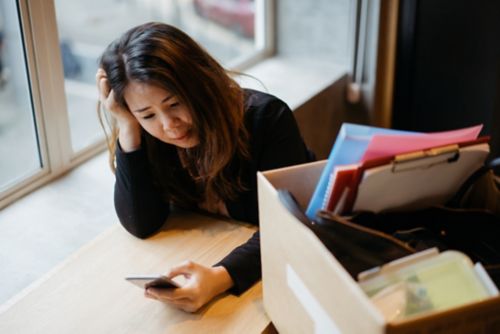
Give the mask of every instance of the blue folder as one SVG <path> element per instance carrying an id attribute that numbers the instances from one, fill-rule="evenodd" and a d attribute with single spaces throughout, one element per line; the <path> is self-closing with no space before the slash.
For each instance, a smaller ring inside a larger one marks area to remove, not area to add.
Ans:
<path id="1" fill-rule="evenodd" d="M 315 190 L 312 196 L 306 212 L 309 219 L 314 220 L 317 212 L 321 209 L 327 188 L 330 176 L 335 166 L 356 163 L 361 159 L 373 135 L 378 134 L 384 134 L 405 135 L 418 134 L 418 132 L 405 131 L 382 128 L 347 123 L 343 123 L 334 144 L 326 165 L 323 170 Z"/>

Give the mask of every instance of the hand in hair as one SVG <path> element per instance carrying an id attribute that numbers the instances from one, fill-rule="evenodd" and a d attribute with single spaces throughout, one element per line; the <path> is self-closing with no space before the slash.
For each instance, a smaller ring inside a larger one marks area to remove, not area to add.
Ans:
<path id="1" fill-rule="evenodd" d="M 103 69 L 99 68 L 96 73 L 96 82 L 99 94 L 99 101 L 104 108 L 110 112 L 110 113 L 116 121 L 119 131 L 119 140 L 121 148 L 125 152 L 130 152 L 139 148 L 141 140 L 141 128 L 139 123 L 135 117 L 130 111 L 119 106 L 114 97 L 114 92 L 110 88 L 105 71 Z"/>
<path id="2" fill-rule="evenodd" d="M 179 288 L 174 289 L 148 288 L 145 292 L 146 297 L 161 301 L 188 312 L 195 312 L 212 299 L 232 287 L 233 282 L 226 269 L 222 266 L 216 267 L 208 267 L 189 261 L 188 261 L 180 265 L 171 269 L 167 276 L 170 278 L 181 275 L 187 278 L 186 284 Z"/>

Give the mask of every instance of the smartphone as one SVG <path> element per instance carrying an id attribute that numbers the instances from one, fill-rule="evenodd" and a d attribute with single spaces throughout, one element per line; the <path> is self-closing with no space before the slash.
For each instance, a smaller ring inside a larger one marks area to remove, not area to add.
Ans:
<path id="1" fill-rule="evenodd" d="M 145 289 L 150 287 L 157 288 L 171 289 L 180 287 L 178 283 L 175 282 L 167 277 L 163 275 L 132 275 L 134 276 L 129 276 L 125 278 L 128 281 L 137 286 Z"/>

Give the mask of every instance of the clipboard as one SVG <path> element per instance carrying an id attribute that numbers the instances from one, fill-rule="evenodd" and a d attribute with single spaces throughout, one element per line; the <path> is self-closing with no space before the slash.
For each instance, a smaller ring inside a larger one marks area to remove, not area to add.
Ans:
<path id="1" fill-rule="evenodd" d="M 444 146 L 383 158 L 369 160 L 359 164 L 353 164 L 344 169 L 343 173 L 350 173 L 350 183 L 331 188 L 332 193 L 327 208 L 339 214 L 348 214 L 352 212 L 363 211 L 378 212 L 394 210 L 407 211 L 420 209 L 434 205 L 445 204 L 458 190 L 464 181 L 473 173 L 482 166 L 489 153 L 488 137 L 481 137 L 476 140 Z"/>
<path id="2" fill-rule="evenodd" d="M 310 220 L 314 220 L 318 211 L 321 210 L 325 202 L 325 196 L 327 192 L 332 172 L 335 166 L 358 163 L 364 154 L 371 140 L 374 135 L 415 135 L 422 134 L 417 132 L 389 129 L 349 123 L 343 123 L 338 134 L 325 166 L 320 177 L 307 208 L 306 213 Z"/>

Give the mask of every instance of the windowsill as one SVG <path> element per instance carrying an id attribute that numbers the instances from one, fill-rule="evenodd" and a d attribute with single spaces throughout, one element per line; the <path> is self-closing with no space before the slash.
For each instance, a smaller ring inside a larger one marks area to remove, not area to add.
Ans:
<path id="1" fill-rule="evenodd" d="M 277 56 L 263 61 L 244 72 L 264 82 L 264 87 L 254 79 L 244 76 L 238 80 L 242 86 L 266 91 L 280 98 L 287 103 L 292 110 L 296 110 L 319 93 L 339 79 L 345 74 L 347 70 L 345 66 L 335 64 L 330 61 L 313 60 L 304 58 L 281 57 Z"/>
<path id="2" fill-rule="evenodd" d="M 117 221 L 113 205 L 113 189 L 114 177 L 107 164 L 107 151 L 88 161 L 66 175 L 22 198 L 0 212 L 0 277 L 7 277 L 2 284 L 0 295 L 0 305 L 50 270 L 67 257 Z M 239 81 L 243 86 L 266 91 L 279 97 L 294 111 L 343 76 L 347 70 L 343 67 L 323 61 L 274 57 L 258 64 L 245 72 L 263 81 L 265 88 L 255 79 L 245 78 Z"/>

